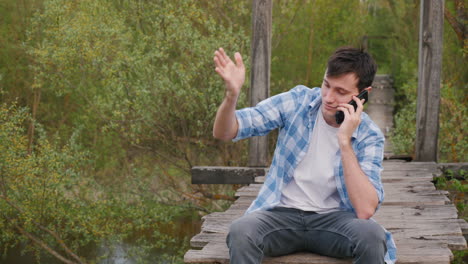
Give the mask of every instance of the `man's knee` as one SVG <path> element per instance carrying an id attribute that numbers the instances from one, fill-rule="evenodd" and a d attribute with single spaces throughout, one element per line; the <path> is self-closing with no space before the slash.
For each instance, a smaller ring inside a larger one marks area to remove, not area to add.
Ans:
<path id="1" fill-rule="evenodd" d="M 357 232 L 355 244 L 356 246 L 356 250 L 361 251 L 366 251 L 370 250 L 375 251 L 381 251 L 385 252 L 386 237 L 385 232 L 381 226 L 377 223 L 373 221 L 369 220 L 360 220 L 363 222 L 359 225 L 359 229 Z"/>
<path id="2" fill-rule="evenodd" d="M 230 226 L 229 232 L 227 238 L 227 242 L 229 247 L 234 244 L 240 243 L 241 244 L 250 244 L 255 243 L 257 236 L 258 229 L 255 222 L 255 218 L 253 218 L 249 215 L 238 218 L 233 221 Z"/>

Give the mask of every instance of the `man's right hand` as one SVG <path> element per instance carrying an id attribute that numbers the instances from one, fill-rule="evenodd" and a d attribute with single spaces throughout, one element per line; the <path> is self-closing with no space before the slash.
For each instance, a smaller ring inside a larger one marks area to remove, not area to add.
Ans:
<path id="1" fill-rule="evenodd" d="M 245 67 L 243 63 L 242 56 L 237 51 L 234 56 L 235 58 L 235 63 L 227 56 L 223 48 L 219 48 L 214 54 L 215 71 L 221 76 L 225 83 L 226 89 L 226 97 L 237 100 L 240 93 L 241 87 L 243 86 L 245 79 Z"/>

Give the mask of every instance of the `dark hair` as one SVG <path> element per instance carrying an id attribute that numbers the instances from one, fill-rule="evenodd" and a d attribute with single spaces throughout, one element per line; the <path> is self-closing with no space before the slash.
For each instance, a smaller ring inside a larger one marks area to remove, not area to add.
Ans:
<path id="1" fill-rule="evenodd" d="M 377 70 L 377 66 L 371 55 L 362 49 L 360 49 L 349 47 L 341 47 L 336 50 L 330 57 L 328 61 L 327 67 L 327 71 L 326 75 L 332 77 L 336 77 L 345 74 L 350 73 L 354 73 L 358 79 L 358 83 L 357 86 L 359 91 L 361 91 L 365 88 L 371 86 Z"/>

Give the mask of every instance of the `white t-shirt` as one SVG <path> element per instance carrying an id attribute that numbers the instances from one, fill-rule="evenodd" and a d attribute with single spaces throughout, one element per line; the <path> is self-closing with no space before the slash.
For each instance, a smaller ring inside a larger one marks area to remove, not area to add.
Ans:
<path id="1" fill-rule="evenodd" d="M 338 129 L 327 124 L 323 117 L 322 110 L 320 107 L 314 128 L 311 134 L 308 150 L 304 157 L 295 170 L 293 178 L 289 184 L 282 190 L 282 195 L 279 206 L 300 209 L 304 211 L 313 211 L 317 213 L 327 213 L 339 210 L 340 199 L 335 182 L 334 169 L 334 163 L 339 147 L 336 134 Z"/>

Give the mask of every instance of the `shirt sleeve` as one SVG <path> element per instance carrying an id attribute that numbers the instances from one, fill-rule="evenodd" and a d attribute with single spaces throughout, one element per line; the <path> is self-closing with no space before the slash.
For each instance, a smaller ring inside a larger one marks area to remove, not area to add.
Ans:
<path id="1" fill-rule="evenodd" d="M 235 111 L 235 113 L 239 126 L 237 135 L 232 141 L 236 141 L 250 137 L 257 136 L 262 136 L 277 128 L 284 127 L 287 121 L 287 118 L 293 113 L 296 106 L 295 100 L 298 95 L 300 88 L 296 87 L 290 91 L 273 96 L 260 102 L 254 107 L 250 107 Z"/>
<path id="2" fill-rule="evenodd" d="M 384 170 L 382 165 L 384 150 L 384 143 L 385 139 L 383 135 L 375 124 L 372 124 L 369 130 L 366 134 L 367 135 L 365 139 L 358 143 L 358 147 L 357 158 L 359 162 L 360 166 L 363 171 L 368 177 L 371 183 L 376 190 L 378 197 L 379 202 L 379 206 L 383 202 L 384 198 L 384 191 L 381 179 L 381 172 Z"/>

